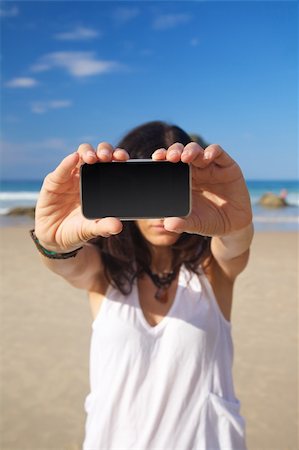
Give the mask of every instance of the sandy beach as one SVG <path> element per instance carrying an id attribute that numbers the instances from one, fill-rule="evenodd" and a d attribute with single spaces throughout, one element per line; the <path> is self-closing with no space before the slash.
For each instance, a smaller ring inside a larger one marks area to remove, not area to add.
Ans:
<path id="1" fill-rule="evenodd" d="M 83 405 L 89 389 L 88 368 L 91 317 L 86 294 L 66 284 L 62 279 L 48 271 L 41 263 L 38 253 L 29 237 L 27 226 L 0 227 L 1 241 L 1 412 L 0 450 L 80 450 L 83 438 L 85 417 Z M 234 371 L 236 392 L 242 406 L 241 411 L 247 422 L 247 441 L 249 450 L 299 450 L 297 433 L 298 421 L 298 287 L 297 283 L 298 265 L 298 235 L 294 232 L 259 232 L 255 234 L 249 266 L 236 282 L 232 322 L 233 337 L 235 346 Z"/>

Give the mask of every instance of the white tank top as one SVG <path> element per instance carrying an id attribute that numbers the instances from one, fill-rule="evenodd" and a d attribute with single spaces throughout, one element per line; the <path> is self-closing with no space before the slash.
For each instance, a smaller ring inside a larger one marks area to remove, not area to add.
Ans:
<path id="1" fill-rule="evenodd" d="M 154 328 L 147 323 L 140 306 L 136 280 L 130 295 L 125 296 L 110 286 L 93 325 L 90 358 L 90 375 L 91 393 L 86 397 L 85 407 L 87 414 L 84 450 L 246 450 L 245 437 L 245 421 L 239 412 L 240 404 L 234 393 L 232 373 L 233 351 L 230 323 L 222 315 L 210 285 L 205 275 L 190 274 L 183 266 L 180 271 L 175 299 L 167 315 Z"/>

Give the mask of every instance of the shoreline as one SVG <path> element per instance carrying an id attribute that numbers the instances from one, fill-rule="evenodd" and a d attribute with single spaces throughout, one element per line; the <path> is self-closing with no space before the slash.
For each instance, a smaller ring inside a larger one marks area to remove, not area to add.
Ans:
<path id="1" fill-rule="evenodd" d="M 299 216 L 289 216 L 281 217 L 275 216 L 273 217 L 255 216 L 254 215 L 253 220 L 255 231 L 259 233 L 262 232 L 299 232 Z M 27 226 L 33 229 L 34 225 L 34 219 L 31 215 L 21 214 L 19 215 L 0 215 L 0 230 L 3 228 L 14 228 L 25 227 Z"/>

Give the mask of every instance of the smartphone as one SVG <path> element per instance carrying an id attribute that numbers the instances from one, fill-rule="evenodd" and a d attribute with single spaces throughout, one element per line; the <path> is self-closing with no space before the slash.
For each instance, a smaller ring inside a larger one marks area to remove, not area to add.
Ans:
<path id="1" fill-rule="evenodd" d="M 154 161 L 150 159 L 132 159 L 125 162 L 119 162 L 115 161 L 103 163 L 85 164 L 81 165 L 80 180 L 82 214 L 89 219 L 94 219 L 108 217 L 116 217 L 122 220 L 129 220 L 174 217 L 185 217 L 191 212 L 191 172 L 190 165 L 182 162 L 174 163 L 166 161 Z"/>

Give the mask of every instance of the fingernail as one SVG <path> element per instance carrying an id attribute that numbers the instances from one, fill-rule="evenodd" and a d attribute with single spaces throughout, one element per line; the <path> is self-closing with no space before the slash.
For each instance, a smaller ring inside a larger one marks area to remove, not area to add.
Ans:
<path id="1" fill-rule="evenodd" d="M 107 149 L 101 149 L 99 153 L 100 156 L 103 157 L 110 157 L 111 152 Z"/>
<path id="2" fill-rule="evenodd" d="M 213 155 L 209 152 L 204 152 L 204 158 L 202 159 L 210 159 L 212 156 Z"/>
<path id="3" fill-rule="evenodd" d="M 95 157 L 95 153 L 92 151 L 88 151 L 87 154 L 88 157 L 94 158 Z"/>
<path id="4" fill-rule="evenodd" d="M 183 229 L 178 227 L 175 229 L 167 228 L 165 227 L 166 230 L 170 232 L 178 233 L 179 234 L 183 232 Z"/>

